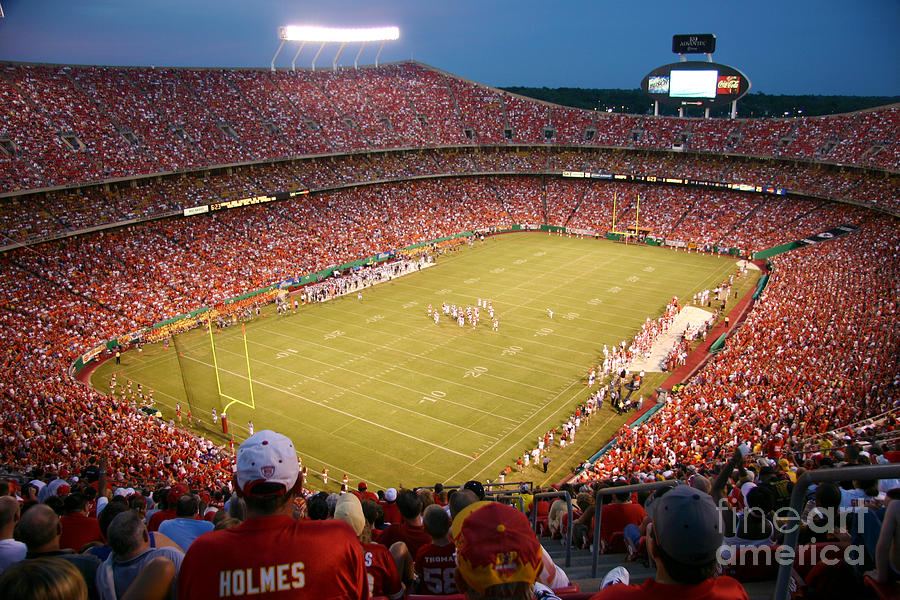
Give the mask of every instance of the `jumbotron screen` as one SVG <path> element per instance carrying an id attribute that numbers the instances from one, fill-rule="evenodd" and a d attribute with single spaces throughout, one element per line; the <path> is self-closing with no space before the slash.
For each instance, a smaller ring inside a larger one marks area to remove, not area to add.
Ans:
<path id="1" fill-rule="evenodd" d="M 670 72 L 669 96 L 675 98 L 714 98 L 717 94 L 718 70 L 676 70 Z"/>
<path id="2" fill-rule="evenodd" d="M 750 81 L 743 73 L 732 67 L 711 62 L 685 61 L 659 67 L 646 76 L 642 82 L 642 89 L 655 101 L 680 107 L 689 105 L 705 107 L 718 106 L 732 102 L 743 96 L 750 88 Z"/>

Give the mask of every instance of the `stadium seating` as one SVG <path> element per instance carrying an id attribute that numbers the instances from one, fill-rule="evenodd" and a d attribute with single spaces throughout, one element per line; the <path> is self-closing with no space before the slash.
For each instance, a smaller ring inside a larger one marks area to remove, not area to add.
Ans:
<path id="1" fill-rule="evenodd" d="M 779 434 L 796 450 L 828 434 L 842 436 L 867 416 L 893 410 L 900 401 L 898 307 L 900 272 L 900 229 L 890 212 L 900 211 L 897 183 L 899 107 L 809 119 L 701 120 L 597 113 L 547 105 L 463 80 L 414 62 L 337 72 L 81 67 L 4 64 L 0 73 L 0 98 L 8 108 L 0 122 L 5 151 L 0 154 L 0 192 L 27 192 L 0 202 L 0 231 L 11 248 L 0 255 L 0 336 L 4 339 L 0 461 L 24 476 L 35 465 L 75 473 L 97 452 L 107 456 L 112 481 L 161 489 L 175 480 L 209 492 L 229 486 L 232 458 L 210 441 L 135 410 L 145 400 L 121 380 L 106 395 L 79 384 L 67 373 L 72 362 L 99 343 L 254 289 L 384 251 L 465 231 L 547 224 L 598 233 L 635 223 L 664 238 L 706 249 L 723 244 L 748 254 L 847 222 L 861 227 L 853 236 L 773 257 L 770 284 L 743 324 L 713 358 L 647 424 L 618 431 L 611 450 L 578 476 L 575 482 L 605 485 L 614 477 L 658 478 L 677 468 L 713 472 L 737 439 L 761 448 Z M 787 188 L 799 196 L 778 196 L 702 188 L 560 178 L 563 169 L 752 183 Z M 316 193 L 288 200 L 191 217 L 180 216 L 187 207 L 309 187 Z M 895 428 L 889 418 L 867 430 L 867 435 Z M 684 361 L 685 347 L 670 356 L 670 367 Z M 563 599 L 588 597 L 576 588 L 564 591 Z M 834 169 L 828 163 L 843 163 L 868 169 Z M 765 158 L 734 160 L 723 153 Z M 688 153 L 662 152 L 681 144 Z M 870 584 L 879 595 L 893 588 Z M 760 576 L 734 571 L 741 580 Z"/>
<path id="2" fill-rule="evenodd" d="M 797 444 L 802 438 L 853 423 L 868 414 L 879 414 L 892 408 L 897 395 L 896 360 L 898 337 L 890 322 L 896 319 L 896 260 L 872 263 L 862 257 L 887 256 L 900 242 L 896 227 L 889 221 L 868 221 L 858 237 L 782 255 L 773 259 L 775 269 L 763 298 L 727 346 L 647 425 L 635 431 L 625 427 L 617 440 L 617 448 L 594 465 L 594 472 L 602 478 L 621 472 L 663 472 L 679 461 L 708 466 L 714 459 L 721 440 L 740 439 L 756 445 L 777 432 Z M 844 274 L 851 269 L 856 274 L 848 280 Z M 833 266 L 823 271 L 822 264 Z"/>
<path id="3" fill-rule="evenodd" d="M 0 203 L 0 230 L 9 242 L 35 242 L 90 228 L 172 215 L 193 206 L 308 187 L 315 189 L 413 177 L 470 174 L 535 174 L 540 171 L 585 169 L 698 178 L 772 183 L 819 197 L 829 197 L 889 207 L 898 202 L 892 180 L 836 172 L 819 173 L 799 167 L 789 173 L 763 165 L 736 167 L 718 159 L 677 161 L 656 155 L 619 155 L 606 151 L 569 151 L 556 153 L 495 151 L 490 153 L 433 151 L 384 153 L 251 165 L 246 167 L 139 180 L 107 187 L 93 186 L 19 196 Z M 502 202 L 514 207 L 507 217 L 525 222 L 594 229 L 611 226 L 612 203 L 595 206 L 597 195 L 620 198 L 618 222 L 632 224 L 635 219 L 637 194 L 641 194 L 640 223 L 662 236 L 669 236 L 675 223 L 681 224 L 678 238 L 711 245 L 725 238 L 737 238 L 736 247 L 749 248 L 753 240 L 769 245 L 772 240 L 765 232 L 782 231 L 787 237 L 789 228 L 800 225 L 793 235 L 807 235 L 815 225 L 803 215 L 815 216 L 822 211 L 846 211 L 848 219 L 854 209 L 846 204 L 821 203 L 818 208 L 780 196 L 748 194 L 741 202 L 741 210 L 716 205 L 717 192 L 668 186 L 578 182 L 554 177 L 519 181 L 522 185 L 547 187 L 538 192 L 529 192 L 531 208 L 512 198 L 502 177 L 491 186 L 504 195 Z M 730 216 L 707 214 L 707 210 L 732 211 Z M 720 217 L 730 219 L 724 228 L 712 223 Z M 666 202 L 666 210 L 654 209 L 654 202 Z"/>
<path id="4" fill-rule="evenodd" d="M 555 107 L 444 74 L 418 63 L 402 63 L 358 70 L 292 71 L 129 68 L 5 64 L 0 74 L 0 93 L 6 105 L 18 108 L 5 113 L 0 130 L 7 133 L 15 153 L 4 152 L 0 162 L 4 191 L 102 181 L 120 177 L 321 153 L 340 153 L 368 149 L 487 144 L 557 144 L 671 150 L 674 146 L 702 153 L 727 153 L 848 164 L 884 169 L 896 168 L 900 153 L 895 142 L 900 108 L 890 107 L 847 115 L 796 119 L 704 120 L 610 114 Z"/>

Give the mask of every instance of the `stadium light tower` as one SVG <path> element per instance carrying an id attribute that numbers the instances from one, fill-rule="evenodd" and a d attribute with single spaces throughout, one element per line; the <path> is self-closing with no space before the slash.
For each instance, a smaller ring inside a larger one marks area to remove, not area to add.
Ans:
<path id="1" fill-rule="evenodd" d="M 333 61 L 333 69 L 337 71 L 337 62 L 348 43 L 362 43 L 354 61 L 354 68 L 358 68 L 358 60 L 363 50 L 368 42 L 381 41 L 381 45 L 375 59 L 376 66 L 386 41 L 399 39 L 399 27 L 351 28 L 332 28 L 313 26 L 285 26 L 278 29 L 278 36 L 281 42 L 270 64 L 271 70 L 275 71 L 275 62 L 287 41 L 299 41 L 301 44 L 291 64 L 291 69 L 295 70 L 296 60 L 308 42 L 322 42 L 312 61 L 312 70 L 315 70 L 315 64 L 327 43 L 341 43 L 340 47 Z"/>

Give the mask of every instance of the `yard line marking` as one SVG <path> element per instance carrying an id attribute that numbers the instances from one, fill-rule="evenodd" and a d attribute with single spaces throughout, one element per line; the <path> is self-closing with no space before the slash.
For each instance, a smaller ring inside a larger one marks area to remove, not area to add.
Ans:
<path id="1" fill-rule="evenodd" d="M 437 363 L 446 366 L 464 368 L 464 367 L 419 354 L 408 352 L 385 345 L 345 335 L 344 339 L 401 354 Z M 403 370 L 432 378 L 450 384 L 468 388 L 476 392 L 488 394 L 514 402 L 532 407 L 537 407 L 537 405 L 489 391 L 439 377 L 425 374 L 413 369 L 399 367 Z M 552 392 L 553 390 L 494 375 L 487 376 L 520 386 L 528 387 L 545 392 Z M 326 346 L 310 340 L 303 340 L 304 343 L 316 346 L 328 348 L 330 350 L 353 354 L 352 352 L 332 346 Z M 296 337 L 266 328 L 271 333 L 296 341 Z M 307 325 L 298 324 L 303 328 L 319 331 L 315 328 Z M 455 338 L 449 338 L 448 343 L 455 340 Z M 443 345 L 434 345 L 439 349 Z M 401 341 L 409 338 L 401 337 Z M 478 358 L 488 360 L 479 355 Z M 378 362 L 386 362 L 371 358 Z"/>
<path id="2" fill-rule="evenodd" d="M 542 412 L 544 408 L 553 407 L 549 415 L 539 422 L 538 426 L 529 430 L 528 433 L 533 433 L 537 428 L 541 426 L 553 417 L 559 408 L 554 405 L 555 401 L 573 386 L 581 382 L 577 380 L 571 383 L 541 409 L 534 412 L 523 421 L 523 425 L 537 416 Z M 470 467 L 478 460 L 473 458 L 468 464 L 449 477 L 446 481 L 453 481 L 455 477 Z M 488 447 L 486 452 L 491 450 L 499 444 L 503 440 L 509 437 L 516 428 L 505 434 Z M 482 472 L 506 455 L 506 451 L 500 455 L 502 456 L 495 459 L 482 468 L 480 472 Z M 566 403 L 570 402 L 580 394 L 581 390 L 579 389 L 578 393 L 570 397 Z M 527 439 L 527 436 L 521 436 L 522 440 Z M 513 450 L 510 446 L 509 450 Z"/>
<path id="3" fill-rule="evenodd" d="M 427 356 L 423 353 L 412 353 L 375 342 L 343 334 L 343 339 L 370 346 L 380 349 L 403 354 L 414 358 L 427 360 L 442 365 L 452 367 L 460 367 L 458 365 Z M 267 332 L 296 341 L 296 337 L 268 327 L 268 323 L 283 328 L 288 325 L 294 328 L 301 328 L 313 331 L 317 333 L 325 333 L 325 331 L 314 326 L 294 320 L 287 322 L 279 320 L 263 323 L 257 321 L 256 327 Z M 450 384 L 467 388 L 480 393 L 486 393 L 518 403 L 533 407 L 541 406 L 520 400 L 431 375 L 427 376 Z M 517 385 L 528 387 L 545 392 L 551 392 L 554 390 L 503 377 L 490 373 L 489 377 Z M 360 357 L 360 354 L 332 346 L 322 344 L 304 338 L 303 343 L 351 355 L 356 359 Z M 453 347 L 452 351 L 474 357 L 480 360 L 488 360 L 510 367 L 510 362 L 464 351 Z M 445 343 L 436 344 L 421 340 L 416 340 L 430 347 L 426 351 L 432 351 L 443 348 L 448 344 L 459 339 L 451 336 Z M 533 341 L 534 344 L 544 345 L 555 349 L 578 353 L 593 357 L 597 354 L 593 352 L 583 352 L 572 349 Z M 319 315 L 318 319 L 339 322 L 346 328 L 355 327 L 362 327 L 346 321 Z M 554 376 L 561 377 L 567 381 L 570 378 L 562 376 L 557 373 L 542 371 L 541 374 L 549 377 Z M 187 350 L 203 347 L 203 342 L 195 345 L 185 346 Z M 396 336 L 395 341 L 409 340 L 409 336 Z M 528 369 L 533 372 L 535 368 L 522 365 L 512 365 L 524 369 Z M 405 371 L 421 375 L 422 373 L 413 369 L 404 368 Z M 395 366 L 395 364 L 372 358 L 378 362 Z M 566 363 L 575 366 L 580 366 L 582 363 Z M 371 328 L 362 328 L 370 332 Z M 322 363 L 335 367 L 330 363 Z"/>
<path id="4" fill-rule="evenodd" d="M 596 356 L 596 352 L 587 352 L 575 349 L 570 347 L 560 346 L 543 342 L 534 341 L 534 343 L 558 351 L 562 351 L 592 357 Z M 481 360 L 489 360 L 506 364 L 502 359 L 487 357 L 481 354 L 472 353 L 458 348 L 453 348 L 454 352 L 471 356 Z M 504 327 L 531 329 L 531 327 L 515 323 L 510 323 L 507 321 L 504 322 Z M 557 360 L 556 361 L 564 364 L 568 364 L 572 366 L 580 366 L 584 363 L 579 363 Z M 324 331 L 307 325 L 307 327 L 322 334 Z M 320 317 L 320 318 L 332 321 L 339 321 L 339 319 L 324 317 Z M 439 361 L 435 359 L 430 359 L 441 364 L 450 365 L 450 364 L 443 361 Z M 545 375 L 554 377 L 555 373 L 551 371 L 550 373 L 544 372 Z M 417 340 L 424 344 L 432 344 L 424 340 Z M 546 318 L 539 321 L 542 324 L 546 324 Z M 350 327 L 356 325 L 348 325 L 343 322 L 345 327 Z M 442 344 L 436 344 L 435 347 L 442 347 Z M 536 388 L 545 391 L 552 391 L 541 388 Z M 458 338 L 448 338 L 452 341 Z M 537 323 L 538 319 L 532 319 Z M 372 331 L 372 329 L 366 329 L 366 331 Z M 409 339 L 407 336 L 402 339 Z M 628 329 L 638 331 L 633 328 Z M 356 338 L 348 338 L 352 340 Z M 465 341 L 469 341 L 467 337 Z M 582 342 L 586 340 L 578 340 Z M 346 338 L 348 336 L 342 336 Z M 417 329 L 416 331 L 421 331 Z"/>
<path id="5" fill-rule="evenodd" d="M 264 382 L 257 382 L 257 384 L 310 403 L 345 416 L 371 425 L 398 435 L 402 436 L 465 458 L 469 458 L 469 455 L 451 449 L 375 422 L 352 414 L 316 401 L 306 397 Z M 219 370 L 229 373 L 242 379 L 248 379 L 243 375 L 224 368 Z M 212 364 L 200 360 L 189 356 L 184 357 L 184 358 L 212 367 Z"/>
<path id="6" fill-rule="evenodd" d="M 349 470 L 343 469 L 318 457 L 312 455 L 307 452 L 296 450 L 297 454 L 316 462 L 339 471 L 344 472 L 356 479 L 360 480 L 373 481 Z M 262 410 L 266 412 L 271 413 L 280 419 L 286 418 L 305 426 L 309 426 L 309 423 L 300 423 L 300 421 L 280 412 L 275 411 L 264 406 L 257 406 L 255 410 Z M 230 428 L 239 429 L 249 432 L 246 427 L 232 421 L 228 424 Z M 181 399 L 159 390 L 154 390 L 159 394 L 171 398 L 177 402 L 181 402 Z M 170 408 L 174 411 L 174 404 L 170 404 L 162 401 L 157 401 L 158 404 L 162 404 Z M 314 427 L 320 431 L 327 434 L 333 434 L 333 432 L 316 426 Z M 394 456 L 373 450 L 383 456 L 396 459 Z M 376 482 L 372 482 L 378 487 L 390 487 Z M 184 429 L 193 435 L 197 435 L 192 430 Z M 135 378 L 131 379 L 136 383 L 141 383 Z M 354 441 L 341 438 L 343 440 L 351 443 Z M 439 475 L 430 471 L 431 474 Z M 426 468 L 421 470 L 428 471 Z"/>
<path id="7" fill-rule="evenodd" d="M 428 414 L 419 412 L 354 390 L 340 385 L 319 379 L 319 378 L 303 374 L 287 368 L 279 366 L 258 358 L 251 358 L 251 362 L 263 364 L 269 367 L 303 377 L 321 384 L 336 388 L 343 391 L 355 394 L 392 407 L 437 421 L 443 424 L 458 428 L 467 431 L 472 431 L 468 427 L 459 425 L 448 421 L 443 420 Z M 374 376 L 368 375 L 364 377 L 368 380 L 376 381 L 402 389 L 419 395 L 428 393 L 422 391 L 407 387 L 393 381 L 385 380 Z M 517 421 L 494 413 L 465 404 L 455 402 L 442 399 L 441 402 L 447 402 L 471 410 L 482 413 L 513 422 Z M 320 364 L 333 367 L 326 372 L 331 371 L 339 368 L 352 373 L 357 374 L 355 370 L 342 367 L 338 367 L 327 362 L 322 361 L 306 356 L 302 356 L 303 360 L 308 360 Z M 226 348 L 221 352 L 239 356 L 244 356 L 240 353 Z M 250 340 L 250 343 L 256 345 L 271 349 L 268 345 Z M 431 378 L 448 383 L 453 385 L 452 381 L 436 377 Z M 492 439 L 496 439 L 493 436 L 477 432 L 471 432 Z M 420 372 L 409 369 L 404 369 L 419 374 Z M 535 407 L 540 406 L 526 403 L 528 406 Z M 470 387 L 463 384 L 457 384 L 464 387 Z M 484 392 L 475 388 L 470 388 L 480 392 Z M 397 365 L 393 365 L 397 368 L 404 368 Z M 503 399 L 514 400 L 508 398 Z"/>

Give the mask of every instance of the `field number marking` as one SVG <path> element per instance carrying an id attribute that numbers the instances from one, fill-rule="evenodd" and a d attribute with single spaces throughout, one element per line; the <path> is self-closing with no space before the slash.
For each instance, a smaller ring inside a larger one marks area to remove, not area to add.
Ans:
<path id="1" fill-rule="evenodd" d="M 443 289 L 438 290 L 436 293 L 440 295 L 450 294 L 452 291 L 452 289 L 443 288 Z"/>
<path id="2" fill-rule="evenodd" d="M 491 270 L 490 273 L 494 274 L 498 274 L 503 272 L 506 269 L 502 267 L 498 267 Z"/>
<path id="3" fill-rule="evenodd" d="M 477 378 L 488 371 L 487 367 L 477 366 L 470 369 L 465 373 L 464 378 L 469 377 Z"/>
<path id="4" fill-rule="evenodd" d="M 594 298 L 590 300 L 586 303 L 592 306 L 597 306 L 601 304 L 602 303 L 602 299 L 598 298 Z"/>
<path id="5" fill-rule="evenodd" d="M 384 315 L 378 314 L 370 317 L 366 319 L 366 323 L 369 324 L 374 323 L 381 320 L 385 318 Z"/>
<path id="6" fill-rule="evenodd" d="M 406 309 L 412 308 L 418 305 L 418 302 L 414 301 L 413 301 L 403 304 L 401 308 Z"/>
<path id="7" fill-rule="evenodd" d="M 433 391 L 428 395 L 423 396 L 419 403 L 423 403 L 426 401 L 435 402 L 446 397 L 446 393 L 441 391 Z"/>
<path id="8" fill-rule="evenodd" d="M 546 252 L 544 251 L 540 251 L 533 254 L 535 255 L 532 256 L 539 257 L 546 255 Z"/>
<path id="9" fill-rule="evenodd" d="M 276 359 L 284 358 L 288 357 L 292 355 L 299 354 L 297 350 L 290 348 L 288 348 L 283 350 L 276 354 Z"/>
<path id="10" fill-rule="evenodd" d="M 471 285 L 480 281 L 480 278 L 469 278 L 464 281 L 464 284 L 469 285 Z"/>
<path id="11" fill-rule="evenodd" d="M 579 317 L 580 315 L 579 313 L 575 312 L 570 312 L 563 315 L 562 314 L 562 318 L 568 320 L 573 320 Z"/>
<path id="12" fill-rule="evenodd" d="M 514 264 L 519 265 L 527 263 L 527 259 L 518 259 L 514 261 Z"/>
<path id="13" fill-rule="evenodd" d="M 655 267 L 651 266 L 647 266 L 642 269 L 645 272 L 653 272 L 655 271 Z"/>
<path id="14" fill-rule="evenodd" d="M 501 353 L 502 356 L 515 356 L 519 352 L 523 351 L 523 348 L 521 346 L 513 345 L 504 349 Z"/>
<path id="15" fill-rule="evenodd" d="M 329 340 L 334 339 L 345 334 L 345 332 L 339 330 L 335 330 L 329 333 L 328 333 L 323 336 L 325 340 Z"/>
<path id="16" fill-rule="evenodd" d="M 554 330 L 550 328 L 544 328 L 539 329 L 535 332 L 534 336 L 546 336 L 552 333 L 553 333 Z"/>
<path id="17" fill-rule="evenodd" d="M 638 282 L 640 278 L 636 276 L 632 275 L 625 280 L 632 283 L 634 283 Z"/>
<path id="18" fill-rule="evenodd" d="M 617 286 L 613 286 L 607 290 L 609 294 L 610 293 L 619 293 L 622 289 L 621 287 Z"/>

